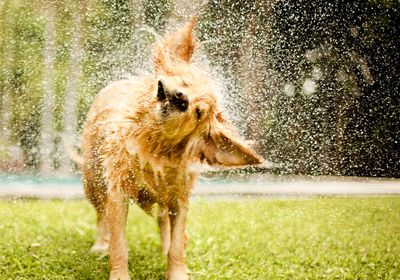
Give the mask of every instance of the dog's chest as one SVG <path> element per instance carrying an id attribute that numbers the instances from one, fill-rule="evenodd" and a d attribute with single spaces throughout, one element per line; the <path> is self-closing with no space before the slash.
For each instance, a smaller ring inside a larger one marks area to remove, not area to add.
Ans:
<path id="1" fill-rule="evenodd" d="M 149 162 L 142 166 L 137 158 L 130 158 L 129 170 L 126 173 L 126 181 L 124 188 L 125 191 L 131 198 L 138 199 L 141 193 L 145 192 L 154 202 L 161 203 L 165 203 L 177 197 L 188 194 L 192 186 L 194 179 L 194 175 L 186 171 L 175 167 L 157 166 L 152 166 Z"/>

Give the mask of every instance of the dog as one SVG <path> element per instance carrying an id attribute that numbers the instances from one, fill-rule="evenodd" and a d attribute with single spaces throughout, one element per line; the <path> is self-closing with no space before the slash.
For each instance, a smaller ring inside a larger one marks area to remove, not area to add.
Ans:
<path id="1" fill-rule="evenodd" d="M 197 163 L 204 163 L 214 166 L 238 166 L 260 164 L 263 160 L 261 156 L 246 146 L 220 110 L 212 80 L 208 74 L 195 66 L 191 59 L 197 46 L 194 34 L 195 18 L 192 18 L 188 23 L 173 33 L 158 39 L 153 50 L 153 56 L 155 69 L 154 74 L 135 79 L 114 82 L 101 90 L 88 113 L 84 128 L 81 150 L 85 195 L 97 211 L 98 237 L 91 249 L 92 253 L 109 254 L 110 266 L 110 279 L 130 279 L 128 271 L 128 250 L 125 232 L 129 200 L 133 200 L 148 214 L 154 213 L 153 206 L 158 204 L 157 211 L 163 253 L 167 256 L 166 279 L 179 280 L 188 279 L 188 271 L 185 261 L 185 247 L 188 240 L 185 228 L 190 193 L 198 173 L 190 167 Z"/>

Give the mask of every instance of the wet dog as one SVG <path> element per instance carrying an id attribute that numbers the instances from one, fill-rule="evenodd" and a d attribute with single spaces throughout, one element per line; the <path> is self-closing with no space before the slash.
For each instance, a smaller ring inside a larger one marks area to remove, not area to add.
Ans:
<path id="1" fill-rule="evenodd" d="M 185 246 L 188 239 L 185 228 L 190 193 L 195 181 L 196 172 L 189 167 L 197 162 L 223 166 L 241 166 L 261 163 L 262 158 L 246 146 L 237 136 L 234 129 L 225 118 L 218 105 L 212 80 L 208 74 L 197 68 L 191 60 L 196 44 L 193 32 L 196 20 L 192 20 L 177 31 L 158 40 L 153 51 L 155 70 L 154 75 L 131 80 L 124 80 L 112 83 L 101 91 L 89 111 L 84 129 L 82 149 L 82 168 L 86 195 L 97 211 L 98 237 L 91 250 L 95 253 L 110 254 L 110 279 L 130 279 L 128 271 L 128 250 L 125 232 L 129 198 L 133 200 L 150 215 L 153 205 L 158 205 L 158 218 L 163 252 L 167 257 L 168 267 L 166 275 L 168 279 L 188 279 L 188 272 L 185 262 Z"/>

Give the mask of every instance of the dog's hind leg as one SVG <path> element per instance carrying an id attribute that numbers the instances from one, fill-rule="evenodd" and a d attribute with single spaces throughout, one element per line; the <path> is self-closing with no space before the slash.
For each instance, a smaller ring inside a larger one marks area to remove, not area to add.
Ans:
<path id="1" fill-rule="evenodd" d="M 87 180 L 91 177 L 85 175 L 85 179 L 84 186 L 85 192 L 88 199 L 94 207 L 97 213 L 97 218 L 98 236 L 93 246 L 91 247 L 90 252 L 94 254 L 107 255 L 109 250 L 109 243 L 110 237 L 109 228 L 106 215 L 107 191 L 106 186 L 103 180 L 96 180 L 92 178 L 92 180 Z"/>
<path id="2" fill-rule="evenodd" d="M 160 233 L 162 249 L 162 253 L 167 256 L 170 244 L 171 232 L 170 217 L 169 208 L 166 206 L 159 205 L 158 210 L 158 216 L 157 216 Z M 138 193 L 137 203 L 147 214 L 152 215 L 152 206 L 157 202 L 149 193 L 144 190 L 140 190 Z"/>
<path id="3" fill-rule="evenodd" d="M 98 236 L 95 242 L 91 248 L 90 251 L 91 253 L 101 255 L 108 255 L 109 251 L 109 243 L 110 237 L 109 228 L 106 216 L 107 215 L 105 209 L 99 210 L 95 209 L 97 210 L 97 218 Z"/>

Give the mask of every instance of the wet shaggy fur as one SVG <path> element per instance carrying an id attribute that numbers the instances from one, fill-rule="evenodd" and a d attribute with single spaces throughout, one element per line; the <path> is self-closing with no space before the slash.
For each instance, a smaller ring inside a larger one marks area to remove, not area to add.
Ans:
<path id="1" fill-rule="evenodd" d="M 101 91 L 89 111 L 84 129 L 82 149 L 82 167 L 86 195 L 97 211 L 98 223 L 98 238 L 90 251 L 110 255 L 110 279 L 130 279 L 128 271 L 128 251 L 125 233 L 126 220 L 129 199 L 132 199 L 150 215 L 154 205 L 158 205 L 158 216 L 163 252 L 167 255 L 168 267 L 166 275 L 168 279 L 188 279 L 188 270 L 185 264 L 185 255 L 184 251 L 188 238 L 185 232 L 185 226 L 190 192 L 195 182 L 196 172 L 189 167 L 196 163 L 224 166 L 237 166 L 261 163 L 262 158 L 244 145 L 223 115 L 218 105 L 212 80 L 209 75 L 196 67 L 191 61 L 196 44 L 193 32 L 196 20 L 192 20 L 177 31 L 157 41 L 153 51 L 155 70 L 153 75 L 132 80 L 125 80 L 112 83 Z"/>

